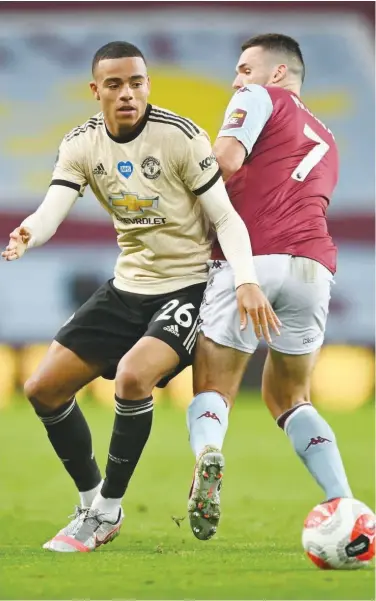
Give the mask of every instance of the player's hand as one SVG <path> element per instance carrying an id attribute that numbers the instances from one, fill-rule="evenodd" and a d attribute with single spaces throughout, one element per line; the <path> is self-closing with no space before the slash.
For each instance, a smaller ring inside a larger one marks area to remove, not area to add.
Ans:
<path id="1" fill-rule="evenodd" d="M 31 237 L 31 232 L 27 228 L 23 227 L 18 227 L 11 233 L 8 245 L 1 255 L 6 261 L 12 261 L 21 258 L 27 249 L 27 245 Z"/>
<path id="2" fill-rule="evenodd" d="M 282 325 L 272 308 L 268 300 L 258 285 L 254 284 L 243 284 L 237 288 L 236 292 L 238 305 L 240 316 L 240 329 L 243 330 L 247 327 L 248 316 L 251 318 L 256 336 L 260 340 L 262 335 L 268 344 L 272 342 L 269 330 L 269 326 L 277 335 L 281 334 L 278 327 Z"/>

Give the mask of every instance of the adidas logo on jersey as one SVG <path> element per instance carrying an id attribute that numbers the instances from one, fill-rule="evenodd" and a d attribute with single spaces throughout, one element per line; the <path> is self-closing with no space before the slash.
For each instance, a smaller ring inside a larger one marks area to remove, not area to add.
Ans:
<path id="1" fill-rule="evenodd" d="M 100 163 L 94 168 L 93 173 L 93 175 L 107 175 L 107 173 L 102 163 Z"/>
<path id="2" fill-rule="evenodd" d="M 179 337 L 179 329 L 177 325 L 168 325 L 163 328 L 164 330 L 169 332 L 173 334 L 178 337 Z"/>

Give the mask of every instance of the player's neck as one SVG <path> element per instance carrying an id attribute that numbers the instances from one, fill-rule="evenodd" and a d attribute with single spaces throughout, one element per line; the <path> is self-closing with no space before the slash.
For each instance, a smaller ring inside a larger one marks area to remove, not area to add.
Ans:
<path id="1" fill-rule="evenodd" d="M 289 81 L 280 86 L 287 90 L 293 92 L 296 96 L 300 97 L 301 93 L 301 86 L 295 82 Z"/>
<path id="2" fill-rule="evenodd" d="M 130 127 L 118 124 L 105 116 L 104 118 L 105 122 L 106 130 L 109 137 L 113 140 L 119 143 L 123 143 L 131 141 L 137 137 L 143 130 L 147 122 L 150 111 L 149 104 L 146 111 L 135 124 Z"/>
<path id="3" fill-rule="evenodd" d="M 140 124 L 143 121 L 144 117 L 143 115 L 136 123 L 131 126 L 124 125 L 122 124 L 118 124 L 115 122 L 105 119 L 106 128 L 111 137 L 115 139 L 119 139 L 126 138 L 132 135 L 138 128 Z"/>

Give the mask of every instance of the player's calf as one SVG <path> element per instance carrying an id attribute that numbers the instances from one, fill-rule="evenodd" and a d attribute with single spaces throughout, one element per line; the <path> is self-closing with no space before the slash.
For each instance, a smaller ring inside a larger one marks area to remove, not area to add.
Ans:
<path id="1" fill-rule="evenodd" d="M 145 336 L 123 357 L 118 366 L 116 378 L 115 411 L 115 420 L 110 445 L 106 469 L 106 476 L 101 490 L 93 501 L 92 508 L 107 514 L 114 518 L 117 513 L 130 480 L 140 458 L 151 431 L 153 414 L 153 402 L 151 394 L 153 388 L 163 376 L 171 372 L 178 362 L 178 358 L 174 350 L 167 346 L 164 342 L 153 337 Z"/>
<path id="2" fill-rule="evenodd" d="M 339 497 L 353 497 L 347 478 L 334 432 L 326 421 L 310 403 L 301 403 L 278 417 L 277 423 L 286 433 L 295 451 L 318 484 L 324 491 L 327 500 Z"/>
<path id="3" fill-rule="evenodd" d="M 109 515 L 114 520 L 118 512 L 124 495 L 151 431 L 153 414 L 153 402 L 151 397 L 138 401 L 127 401 L 115 396 L 115 420 L 110 445 L 106 469 L 106 475 L 103 485 L 92 503 L 92 508 Z"/>
<path id="4" fill-rule="evenodd" d="M 49 439 L 56 453 L 62 462 L 65 468 L 74 481 L 80 494 L 82 504 L 86 506 L 90 504 L 96 493 L 96 489 L 101 481 L 101 475 L 93 453 L 91 434 L 87 423 L 74 397 L 75 391 L 98 374 L 98 367 L 86 363 L 68 349 L 55 342 L 51 346 L 37 371 L 25 384 L 25 394 L 32 404 L 40 420 L 45 428 Z"/>
<path id="5" fill-rule="evenodd" d="M 37 415 L 45 428 L 49 439 L 57 455 L 72 478 L 79 492 L 82 506 L 90 506 L 101 480 L 101 474 L 94 455 L 91 435 L 89 427 L 83 414 L 75 398 L 62 405 L 56 410 L 42 416 L 36 408 Z"/>
<path id="6" fill-rule="evenodd" d="M 273 351 L 269 351 L 263 374 L 263 398 L 281 428 L 288 436 L 295 451 L 318 484 L 325 492 L 326 499 L 332 499 L 338 497 L 353 497 L 347 478 L 333 430 L 326 421 L 309 402 L 309 394 L 310 376 L 318 353 L 302 355 L 288 355 Z"/>

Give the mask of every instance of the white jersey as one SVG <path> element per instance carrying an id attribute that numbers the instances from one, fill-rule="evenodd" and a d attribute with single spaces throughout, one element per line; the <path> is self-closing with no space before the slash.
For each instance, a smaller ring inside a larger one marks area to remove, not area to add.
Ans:
<path id="1" fill-rule="evenodd" d="M 164 109 L 148 105 L 144 119 L 132 133 L 121 138 L 114 138 L 107 129 L 101 112 L 66 135 L 60 147 L 51 183 L 71 187 L 83 194 L 88 184 L 104 209 L 111 214 L 121 251 L 115 269 L 115 286 L 120 289 L 140 294 L 159 294 L 207 281 L 207 261 L 210 254 L 209 223 L 203 212 L 197 196 L 210 189 L 221 176 L 207 133 L 191 121 Z"/>

